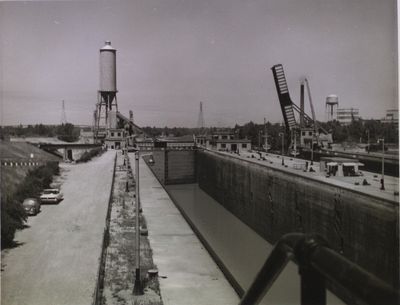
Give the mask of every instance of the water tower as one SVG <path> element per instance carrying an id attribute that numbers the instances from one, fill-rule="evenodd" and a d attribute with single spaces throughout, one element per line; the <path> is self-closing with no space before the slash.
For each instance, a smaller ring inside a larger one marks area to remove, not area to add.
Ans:
<path id="1" fill-rule="evenodd" d="M 100 81 L 98 95 L 98 100 L 96 108 L 96 124 L 95 128 L 96 132 L 95 134 L 96 138 L 102 137 L 106 128 L 116 128 L 116 114 L 118 110 L 116 94 L 117 93 L 116 78 L 116 49 L 113 48 L 110 41 L 106 41 L 104 46 L 100 50 Z"/>
<path id="2" fill-rule="evenodd" d="M 338 105 L 338 96 L 336 95 L 328 95 L 326 99 L 326 111 L 327 121 L 333 121 L 335 118 L 336 120 L 336 116 Z"/>

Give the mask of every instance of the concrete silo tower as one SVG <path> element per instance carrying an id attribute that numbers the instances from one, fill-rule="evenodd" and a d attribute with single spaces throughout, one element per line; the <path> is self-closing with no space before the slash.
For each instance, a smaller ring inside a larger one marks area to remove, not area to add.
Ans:
<path id="1" fill-rule="evenodd" d="M 96 118 L 96 130 L 95 134 L 96 138 L 101 138 L 105 132 L 105 128 L 116 128 L 116 114 L 118 110 L 117 100 L 116 95 L 117 91 L 116 78 L 116 49 L 112 47 L 110 41 L 106 41 L 104 46 L 100 50 L 100 79 L 98 95 L 98 100 L 96 110 L 97 113 Z"/>
<path id="2" fill-rule="evenodd" d="M 112 103 L 115 99 L 117 91 L 116 80 L 116 49 L 113 48 L 110 41 L 106 41 L 104 46 L 100 49 L 100 87 L 99 91 L 103 100 L 111 111 L 113 105 L 117 106 L 116 103 Z"/>

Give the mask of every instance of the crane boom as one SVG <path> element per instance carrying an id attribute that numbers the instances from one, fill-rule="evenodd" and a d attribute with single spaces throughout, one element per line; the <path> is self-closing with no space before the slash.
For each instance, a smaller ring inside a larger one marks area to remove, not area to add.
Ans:
<path id="1" fill-rule="evenodd" d="M 282 64 L 277 64 L 272 67 L 273 74 L 280 104 L 286 128 L 289 134 L 290 129 L 298 127 L 296 121 L 293 108 L 293 103 L 290 97 L 287 83 Z"/>
<path id="2" fill-rule="evenodd" d="M 315 112 L 312 100 L 311 92 L 309 82 L 307 78 L 305 78 L 304 81 L 306 83 L 307 91 L 309 99 L 312 116 L 313 125 L 315 133 L 316 134 L 317 134 L 319 129 L 320 130 L 325 134 L 327 135 L 329 134 L 318 122 L 316 118 Z"/>
<path id="3" fill-rule="evenodd" d="M 313 123 L 315 134 L 317 134 L 317 124 L 315 112 L 314 107 L 312 101 L 311 91 L 310 88 L 309 83 L 307 78 L 304 78 L 304 82 L 305 82 L 309 99 L 310 105 L 312 116 Z"/>

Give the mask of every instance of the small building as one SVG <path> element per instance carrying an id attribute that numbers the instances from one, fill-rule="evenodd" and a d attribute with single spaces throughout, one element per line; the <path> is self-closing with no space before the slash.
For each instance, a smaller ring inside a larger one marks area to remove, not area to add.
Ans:
<path id="1" fill-rule="evenodd" d="M 311 148 L 313 141 L 315 138 L 315 132 L 313 128 L 301 128 L 300 135 L 300 146 L 303 147 L 307 147 Z"/>
<path id="2" fill-rule="evenodd" d="M 336 157 L 322 157 L 320 160 L 320 170 L 321 172 L 325 171 L 328 174 L 334 176 L 359 176 L 360 174 L 359 167 L 364 166 L 364 164 L 355 159 L 344 158 Z"/>
<path id="3" fill-rule="evenodd" d="M 312 143 L 319 145 L 317 146 L 328 147 L 333 142 L 331 133 L 326 134 L 322 132 L 317 133 L 316 134 L 314 129 L 312 128 L 301 128 L 300 133 L 300 146 L 302 147 L 306 147 L 311 149 Z"/>
<path id="4" fill-rule="evenodd" d="M 93 144 L 94 142 L 94 134 L 93 127 L 91 126 L 84 126 L 80 128 L 80 137 L 82 142 L 86 144 Z"/>
<path id="5" fill-rule="evenodd" d="M 114 128 L 110 128 L 108 129 L 107 130 L 107 134 L 104 143 L 108 150 L 109 149 L 124 149 L 126 146 L 125 130 L 123 129 Z"/>
<path id="6" fill-rule="evenodd" d="M 209 149 L 213 148 L 211 143 L 216 141 L 217 140 L 228 140 L 235 139 L 236 137 L 234 131 L 233 133 L 231 129 L 218 129 L 215 131 L 210 135 L 206 134 L 194 136 L 195 138 L 195 143 L 197 147 L 201 147 Z"/>
<path id="7" fill-rule="evenodd" d="M 154 148 L 157 149 L 179 150 L 191 150 L 196 148 L 194 136 L 188 135 L 189 136 L 176 137 L 158 138 L 154 143 Z"/>
<path id="8" fill-rule="evenodd" d="M 195 136 L 195 142 L 196 146 L 219 151 L 241 152 L 247 150 L 251 150 L 251 140 L 245 139 L 238 139 L 236 134 L 230 129 L 220 129 L 215 131 L 210 135 L 203 135 Z"/>
<path id="9" fill-rule="evenodd" d="M 151 138 L 136 138 L 134 142 L 134 147 L 140 151 L 150 151 L 154 149 L 154 140 Z"/>
<path id="10" fill-rule="evenodd" d="M 195 144 L 197 147 L 201 147 L 209 149 L 211 148 L 211 143 L 210 145 L 211 139 L 212 139 L 210 135 L 197 135 L 199 136 L 195 136 Z"/>
<path id="11" fill-rule="evenodd" d="M 245 139 L 213 139 L 210 144 L 211 144 L 212 149 L 214 149 L 220 151 L 229 151 L 236 152 L 241 153 L 239 152 L 251 150 L 251 140 Z"/>

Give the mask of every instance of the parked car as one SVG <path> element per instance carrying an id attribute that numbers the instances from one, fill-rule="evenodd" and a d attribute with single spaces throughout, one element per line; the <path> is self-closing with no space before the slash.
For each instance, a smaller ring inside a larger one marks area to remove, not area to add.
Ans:
<path id="1" fill-rule="evenodd" d="M 59 203 L 63 198 L 63 194 L 59 192 L 61 191 L 58 189 L 45 189 L 42 193 L 40 197 L 41 204 L 42 203 Z"/>
<path id="2" fill-rule="evenodd" d="M 28 198 L 23 201 L 22 205 L 25 211 L 28 215 L 35 215 L 39 213 L 41 206 L 40 201 L 34 198 Z"/>

